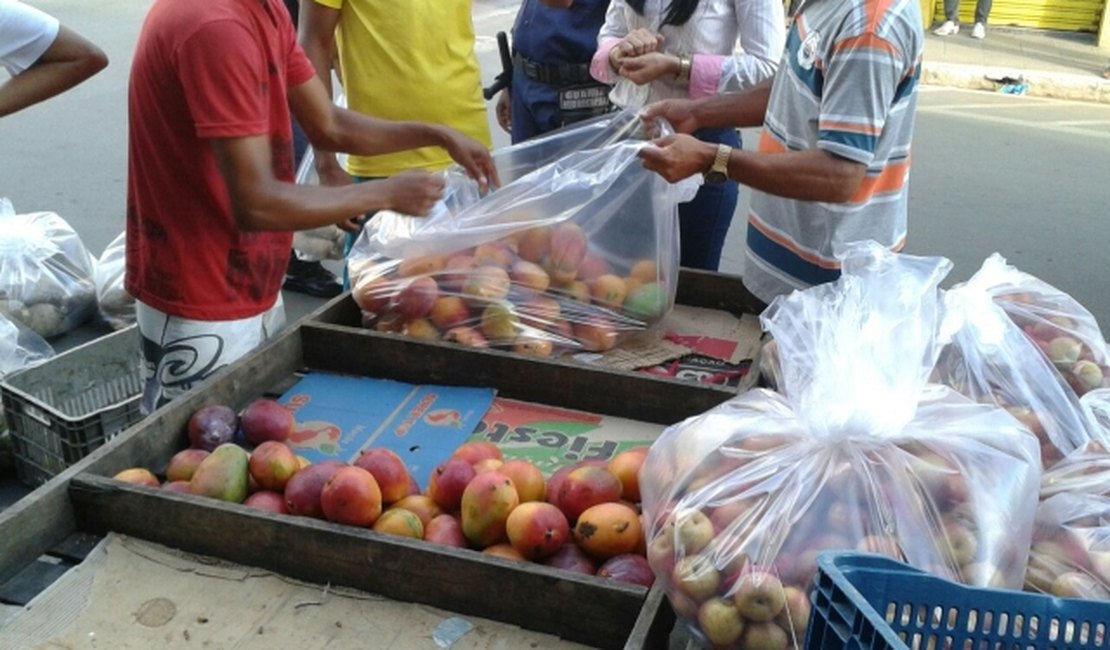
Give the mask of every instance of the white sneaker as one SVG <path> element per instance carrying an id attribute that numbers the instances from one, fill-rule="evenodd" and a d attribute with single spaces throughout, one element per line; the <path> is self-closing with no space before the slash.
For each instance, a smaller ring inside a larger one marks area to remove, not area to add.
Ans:
<path id="1" fill-rule="evenodd" d="M 948 36 L 957 34 L 959 31 L 959 25 L 953 21 L 945 21 L 945 22 L 933 31 L 934 34 L 938 36 Z"/>
<path id="2" fill-rule="evenodd" d="M 984 24 L 980 22 L 976 22 L 973 27 L 971 34 L 971 37 L 975 39 L 984 39 L 986 34 L 986 30 Z"/>

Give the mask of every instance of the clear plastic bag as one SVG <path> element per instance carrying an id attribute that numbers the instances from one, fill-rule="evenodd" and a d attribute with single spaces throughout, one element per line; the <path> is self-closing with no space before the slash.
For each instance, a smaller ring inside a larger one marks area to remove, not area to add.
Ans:
<path id="1" fill-rule="evenodd" d="M 1054 366 L 1075 393 L 1080 396 L 1093 389 L 1110 386 L 1110 363 L 1105 340 L 1093 315 L 1069 295 L 1039 279 L 1008 265 L 1002 256 L 995 254 L 986 260 L 978 275 L 984 276 L 982 281 L 997 302 L 1043 353 Z"/>
<path id="2" fill-rule="evenodd" d="M 51 212 L 16 214 L 9 200 L 0 197 L 0 272 L 0 316 L 18 321 L 42 337 L 49 339 L 79 326 L 96 312 L 96 288 L 93 283 L 94 261 L 77 234 L 65 220 Z"/>
<path id="3" fill-rule="evenodd" d="M 1020 587 L 1029 548 L 1040 473 L 1036 439 L 1003 410 L 974 402 L 945 387 L 925 383 L 937 356 L 938 284 L 950 268 L 947 260 L 896 255 L 871 242 L 853 245 L 843 257 L 843 276 L 836 282 L 777 298 L 761 317 L 778 344 L 780 393 L 757 388 L 701 415 L 668 428 L 652 446 L 640 476 L 649 561 L 678 614 L 705 645 L 716 648 L 797 647 L 804 639 L 817 554 L 823 550 L 860 550 L 888 555 L 946 578 L 974 585 Z"/>
<path id="4" fill-rule="evenodd" d="M 9 374 L 53 357 L 55 353 L 53 349 L 44 339 L 20 324 L 0 316 L 0 379 Z"/>
<path id="5" fill-rule="evenodd" d="M 447 171 L 445 196 L 426 218 L 415 218 L 388 211 L 379 212 L 364 230 L 348 257 L 354 299 L 362 308 L 367 326 L 426 339 L 442 339 L 479 347 L 497 347 L 537 356 L 610 349 L 625 337 L 658 322 L 673 305 L 678 261 L 677 204 L 694 196 L 698 183 L 671 184 L 643 168 L 636 154 L 645 141 L 639 139 L 640 118 L 627 111 L 588 122 L 584 126 L 494 153 L 504 186 L 482 197 L 476 184 L 457 167 Z M 604 145 L 594 149 L 577 150 L 590 143 Z"/>
<path id="6" fill-rule="evenodd" d="M 1094 419 L 1099 438 L 1090 441 L 1085 447 L 1070 454 L 1043 475 L 1041 490 L 1042 499 L 1063 493 L 1077 493 L 1102 495 L 1110 498 L 1110 446 L 1107 442 L 1110 438 L 1110 389 L 1097 389 L 1087 392 L 1081 399 L 1081 403 Z"/>
<path id="7" fill-rule="evenodd" d="M 100 314 L 113 329 L 122 329 L 136 323 L 135 299 L 126 291 L 124 283 L 126 267 L 126 232 L 122 232 L 105 248 L 97 262 L 94 277 Z"/>
<path id="8" fill-rule="evenodd" d="M 1026 589 L 1045 593 L 1060 597 L 1110 601 L 1110 496 L 1078 493 L 1060 493 L 1043 501 L 1038 508 L 1033 540 L 1025 582 Z"/>
<path id="9" fill-rule="evenodd" d="M 944 294 L 944 316 L 941 337 L 945 344 L 933 374 L 933 381 L 943 384 L 972 399 L 1004 408 L 1033 432 L 1040 440 L 1042 465 L 1046 468 L 1052 467 L 1064 457 L 1086 447 L 1089 442 L 1099 436 L 1093 417 L 1033 342 L 992 298 L 990 288 L 996 284 L 996 261 L 988 260 L 983 269 L 969 280 Z"/>

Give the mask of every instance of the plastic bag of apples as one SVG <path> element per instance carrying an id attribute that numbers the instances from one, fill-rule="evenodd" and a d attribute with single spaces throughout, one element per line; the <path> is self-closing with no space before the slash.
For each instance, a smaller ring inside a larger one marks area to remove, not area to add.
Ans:
<path id="1" fill-rule="evenodd" d="M 364 324 L 380 331 L 399 332 L 418 338 L 449 341 L 476 347 L 495 347 L 537 356 L 583 351 L 604 351 L 661 319 L 673 305 L 678 261 L 677 207 L 697 191 L 697 182 L 674 185 L 643 169 L 636 154 L 647 143 L 639 116 L 627 110 L 532 142 L 493 152 L 504 186 L 484 196 L 460 169 L 448 170 L 445 197 L 426 218 L 415 218 L 391 212 L 378 213 L 358 239 L 349 257 L 354 299 L 364 312 Z"/>
<path id="2" fill-rule="evenodd" d="M 1059 493 L 1043 501 L 1038 508 L 1033 540 L 1025 582 L 1026 590 L 1038 591 L 1060 597 L 1090 600 L 1110 600 L 1110 496 L 1080 493 Z"/>
<path id="3" fill-rule="evenodd" d="M 1004 408 L 1036 434 L 1041 445 L 1041 461 L 1046 469 L 1052 467 L 1064 457 L 1084 448 L 1092 441 L 1101 439 L 1101 433 L 1092 415 L 1038 347 L 1006 312 L 992 297 L 993 290 L 1001 285 L 999 274 L 1009 274 L 1001 265 L 1001 258 L 991 257 L 968 282 L 957 286 L 943 294 L 944 312 L 940 335 L 944 344 L 931 380 L 943 384 L 972 399 Z"/>
<path id="4" fill-rule="evenodd" d="M 1076 394 L 1080 396 L 1094 389 L 1110 386 L 1110 359 L 1105 340 L 1093 315 L 1069 295 L 1039 279 L 1010 266 L 1000 255 L 996 254 L 988 258 L 977 275 L 984 276 L 983 283 L 996 301 L 1044 354 Z"/>
<path id="5" fill-rule="evenodd" d="M 974 402 L 948 388 L 926 382 L 938 354 L 939 283 L 951 266 L 946 259 L 895 255 L 873 242 L 852 245 L 843 257 L 843 275 L 839 281 L 777 298 L 762 315 L 763 327 L 774 335 L 778 347 L 781 393 L 758 388 L 667 429 L 652 446 L 640 475 L 649 562 L 679 616 L 707 648 L 792 649 L 803 643 L 818 552 L 825 550 L 858 550 L 882 553 L 941 576 L 972 585 L 1020 588 L 1028 554 L 1041 472 L 1036 438 L 1002 409 Z"/>

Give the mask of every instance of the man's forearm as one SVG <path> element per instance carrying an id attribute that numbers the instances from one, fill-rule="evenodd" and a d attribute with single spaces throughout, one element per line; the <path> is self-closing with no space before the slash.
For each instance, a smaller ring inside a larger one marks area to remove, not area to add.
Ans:
<path id="1" fill-rule="evenodd" d="M 340 151 L 355 155 L 369 156 L 385 154 L 428 146 L 442 146 L 445 142 L 445 128 L 437 125 L 414 122 L 396 122 L 369 117 L 347 109 L 336 109 L 337 140 L 331 144 L 334 151 Z"/>
<path id="2" fill-rule="evenodd" d="M 694 112 L 699 128 L 743 128 L 762 126 L 770 94 L 772 81 L 770 79 L 741 92 L 721 94 L 700 100 L 695 105 Z"/>
<path id="3" fill-rule="evenodd" d="M 779 154 L 769 154 L 735 150 L 729 161 L 729 177 L 742 184 L 769 194 L 797 200 L 839 203 L 848 202 L 858 194 L 866 173 L 866 166 L 818 149 Z"/>

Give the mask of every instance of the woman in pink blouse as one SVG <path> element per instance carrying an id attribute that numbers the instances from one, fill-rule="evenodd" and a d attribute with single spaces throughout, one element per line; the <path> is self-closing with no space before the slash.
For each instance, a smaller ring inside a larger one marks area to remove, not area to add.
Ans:
<path id="1" fill-rule="evenodd" d="M 591 75 L 599 81 L 614 85 L 609 98 L 621 108 L 640 107 L 657 100 L 683 97 L 694 98 L 745 89 L 774 75 L 785 46 L 785 24 L 782 0 L 611 0 L 605 23 L 598 36 L 599 45 L 591 64 Z M 704 183 L 693 201 L 680 205 L 681 266 L 712 270 L 718 269 L 723 244 L 737 203 L 738 187 L 734 181 Z M 722 156 L 741 145 L 738 132 L 729 128 L 697 131 L 698 139 L 718 144 Z M 706 181 L 719 181 L 713 174 Z"/>

